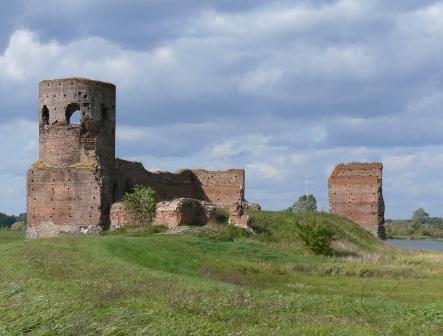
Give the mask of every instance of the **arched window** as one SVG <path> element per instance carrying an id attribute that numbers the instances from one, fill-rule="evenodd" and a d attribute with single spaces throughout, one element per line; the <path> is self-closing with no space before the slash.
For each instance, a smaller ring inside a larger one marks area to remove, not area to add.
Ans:
<path id="1" fill-rule="evenodd" d="M 49 125 L 49 111 L 46 105 L 44 105 L 42 109 L 41 116 L 41 123 L 44 125 Z"/>
<path id="2" fill-rule="evenodd" d="M 66 120 L 67 124 L 78 124 L 81 122 L 81 118 L 80 107 L 77 103 L 70 103 L 66 108 Z"/>

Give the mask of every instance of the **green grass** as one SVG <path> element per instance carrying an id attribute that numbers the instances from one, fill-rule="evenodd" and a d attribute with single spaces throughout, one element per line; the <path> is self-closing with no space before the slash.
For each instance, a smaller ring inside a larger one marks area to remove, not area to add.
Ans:
<path id="1" fill-rule="evenodd" d="M 306 214 L 254 212 L 256 236 L 247 237 L 230 229 L 213 232 L 196 230 L 180 235 L 159 234 L 151 230 L 140 230 L 135 234 L 123 230 L 118 234 L 93 237 L 69 237 L 25 242 L 23 233 L 0 231 L 0 335 L 298 335 L 443 335 L 443 254 L 405 251 L 387 246 L 350 222 L 329 214 Z M 306 250 L 293 228 L 294 221 L 329 223 L 336 229 L 335 257 L 317 256 Z"/>

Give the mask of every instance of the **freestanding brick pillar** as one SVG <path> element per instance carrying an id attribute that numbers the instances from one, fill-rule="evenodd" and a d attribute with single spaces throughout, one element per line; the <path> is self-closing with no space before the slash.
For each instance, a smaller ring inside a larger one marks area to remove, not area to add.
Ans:
<path id="1" fill-rule="evenodd" d="M 113 84 L 78 78 L 41 81 L 39 88 L 39 159 L 29 170 L 27 176 L 27 238 L 32 238 L 58 236 L 64 233 L 79 233 L 92 234 L 109 227 L 109 213 L 112 200 L 112 195 L 115 154 L 115 109 L 116 89 Z M 77 116 L 78 121 L 74 121 Z"/>
<path id="2" fill-rule="evenodd" d="M 384 224 L 384 217 L 385 207 L 382 190 L 382 173 L 383 167 L 382 163 L 351 163 L 347 164 L 340 164 L 336 166 L 329 179 L 328 187 L 330 208 L 331 212 L 347 218 L 353 221 L 382 239 L 386 239 Z"/>

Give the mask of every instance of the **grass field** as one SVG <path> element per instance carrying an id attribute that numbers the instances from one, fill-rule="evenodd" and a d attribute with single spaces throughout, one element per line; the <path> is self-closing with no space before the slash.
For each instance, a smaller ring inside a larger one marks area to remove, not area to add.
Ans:
<path id="1" fill-rule="evenodd" d="M 194 230 L 185 234 L 175 235 L 130 231 L 93 237 L 71 237 L 25 241 L 22 233 L 0 231 L 0 335 L 301 335 L 443 335 L 443 254 L 435 252 L 410 252 L 387 246 L 350 222 L 329 214 L 300 214 L 269 212 L 254 212 L 256 235 L 248 238 L 231 229 L 218 231 Z M 336 230 L 335 256 L 317 256 L 307 251 L 294 229 L 294 221 L 304 222 L 315 221 L 330 223 Z"/>

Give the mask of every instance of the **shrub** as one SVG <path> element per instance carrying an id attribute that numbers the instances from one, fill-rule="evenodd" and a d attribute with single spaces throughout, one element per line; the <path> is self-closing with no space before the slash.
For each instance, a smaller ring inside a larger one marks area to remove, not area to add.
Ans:
<path id="1" fill-rule="evenodd" d="M 25 229 L 25 223 L 23 222 L 17 222 L 13 224 L 12 224 L 10 228 L 11 231 L 24 231 Z"/>
<path id="2" fill-rule="evenodd" d="M 308 249 L 317 254 L 330 255 L 334 252 L 331 246 L 335 233 L 331 225 L 327 223 L 318 223 L 317 221 L 313 221 L 302 224 L 298 222 L 294 223 L 299 237 L 305 244 Z"/>
<path id="3" fill-rule="evenodd" d="M 217 208 L 215 213 L 216 221 L 217 224 L 228 224 L 229 220 L 229 214 L 228 210 L 221 208 Z"/>
<path id="4" fill-rule="evenodd" d="M 123 203 L 126 210 L 133 220 L 135 224 L 148 224 L 152 222 L 152 219 L 155 212 L 158 201 L 158 197 L 156 193 L 152 188 L 136 185 L 130 193 L 126 193 L 123 198 Z"/>

